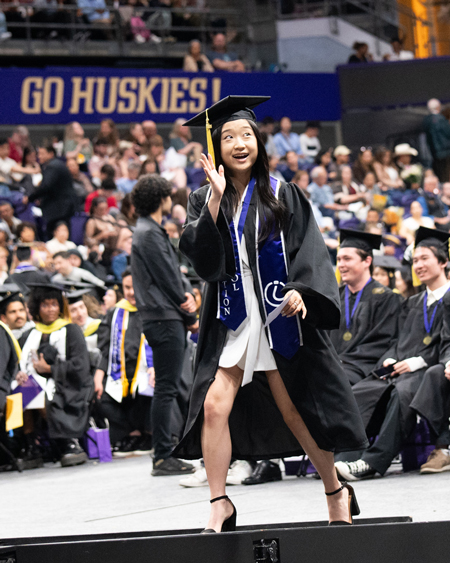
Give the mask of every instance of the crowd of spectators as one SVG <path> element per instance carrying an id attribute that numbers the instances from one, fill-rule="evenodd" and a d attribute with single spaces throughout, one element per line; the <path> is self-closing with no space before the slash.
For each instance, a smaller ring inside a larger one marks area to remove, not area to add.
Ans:
<path id="1" fill-rule="evenodd" d="M 27 26 L 30 25 L 31 39 L 70 39 L 76 41 L 97 40 L 119 40 L 117 33 L 120 29 L 121 40 L 132 41 L 141 44 L 148 42 L 158 44 L 162 42 L 171 43 L 179 42 L 190 43 L 189 49 L 190 63 L 198 62 L 199 50 L 196 42 L 205 37 L 205 29 L 212 43 L 210 52 L 218 54 L 216 59 L 228 64 L 221 66 L 227 70 L 241 70 L 242 64 L 232 52 L 228 52 L 227 41 L 236 37 L 236 32 L 228 29 L 227 21 L 220 13 L 210 9 L 205 0 L 122 0 L 113 3 L 106 0 L 52 0 L 45 2 L 37 0 L 32 2 L 7 3 L 0 12 L 0 41 L 11 39 L 23 39 L 27 37 Z M 210 63 L 203 58 L 202 70 L 210 71 Z"/>
<path id="2" fill-rule="evenodd" d="M 108 314 L 121 300 L 122 274 L 131 275 L 128 270 L 133 233 L 137 218 L 133 202 L 133 188 L 141 177 L 148 174 L 163 177 L 172 186 L 172 209 L 162 224 L 179 258 L 181 271 L 192 279 L 199 306 L 201 299 L 201 284 L 187 261 L 178 251 L 178 243 L 186 217 L 189 193 L 208 183 L 198 158 L 205 147 L 192 140 L 189 128 L 177 119 L 168 138 L 160 136 L 156 122 L 130 123 L 127 133 L 121 137 L 113 121 L 107 119 L 102 121 L 96 134 L 88 138 L 79 122 L 67 124 L 63 141 L 43 142 L 37 149 L 31 145 L 26 126 L 17 126 L 9 138 L 0 139 L 0 295 L 5 284 L 16 283 L 25 296 L 29 290 L 28 283 L 51 283 L 90 289 L 90 294 L 83 297 L 91 319 Z M 415 294 L 409 264 L 416 231 L 422 226 L 450 232 L 450 126 L 437 100 L 430 100 L 424 126 L 433 160 L 433 168 L 425 168 L 415 147 L 401 141 L 393 147 L 362 147 L 355 151 L 344 145 L 324 148 L 321 142 L 321 123 L 309 121 L 301 134 L 294 132 L 290 118 L 285 115 L 278 124 L 270 117 L 263 118 L 260 127 L 269 157 L 270 174 L 282 180 L 295 183 L 309 201 L 332 260 L 336 264 L 340 229 L 350 229 L 382 236 L 381 248 L 374 251 L 375 257 L 390 257 L 389 268 L 381 259 L 375 269 L 372 277 L 407 298 Z M 22 324 L 8 326 L 19 337 L 34 320 L 26 313 Z M 132 454 L 129 444 L 117 451 Z M 0 320 L 9 322 L 4 310 Z"/>
<path id="3" fill-rule="evenodd" d="M 400 61 L 411 60 L 415 58 L 413 52 L 403 48 L 404 41 L 399 36 L 395 36 L 390 40 L 391 48 L 391 52 L 384 53 L 382 57 L 382 61 L 389 61 L 393 62 Z M 348 64 L 362 64 L 369 63 L 374 61 L 374 56 L 370 53 L 368 43 L 357 41 L 352 46 L 353 51 L 348 60 Z"/>

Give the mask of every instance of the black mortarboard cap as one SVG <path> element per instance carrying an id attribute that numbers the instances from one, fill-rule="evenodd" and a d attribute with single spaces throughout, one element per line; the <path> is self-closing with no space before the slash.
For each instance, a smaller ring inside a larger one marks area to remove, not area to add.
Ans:
<path id="1" fill-rule="evenodd" d="M 340 229 L 340 248 L 357 248 L 369 253 L 376 249 L 379 249 L 382 241 L 382 236 L 380 235 L 349 229 Z"/>
<path id="2" fill-rule="evenodd" d="M 121 282 L 114 279 L 115 280 L 109 280 L 111 279 L 105 281 L 105 290 L 112 289 L 116 291 L 124 292 L 123 291 L 122 284 Z"/>
<path id="3" fill-rule="evenodd" d="M 67 292 L 65 295 L 70 305 L 74 304 L 82 300 L 83 296 L 91 292 L 91 291 L 96 289 L 96 286 L 91 287 L 93 288 L 76 289 L 72 291 Z"/>
<path id="4" fill-rule="evenodd" d="M 18 284 L 12 283 L 8 283 L 6 284 L 0 285 L 0 303 L 3 303 L 10 299 L 19 297 L 23 297 L 22 291 Z"/>
<path id="5" fill-rule="evenodd" d="M 380 267 L 388 271 L 388 273 L 392 273 L 396 270 L 401 268 L 401 262 L 393 256 L 385 255 L 375 256 L 373 262 L 374 267 Z"/>
<path id="6" fill-rule="evenodd" d="M 449 252 L 449 240 L 450 234 L 447 232 L 435 229 L 427 228 L 422 226 L 416 231 L 415 242 L 415 249 L 422 246 L 427 247 L 435 246 L 434 247 L 443 249 L 448 258 Z"/>
<path id="7" fill-rule="evenodd" d="M 214 131 L 226 122 L 241 119 L 247 119 L 256 122 L 256 117 L 252 109 L 262 103 L 270 99 L 270 96 L 243 96 L 231 95 L 224 98 L 186 122 L 186 126 L 207 126 L 207 117 Z"/>
<path id="8" fill-rule="evenodd" d="M 83 282 L 79 281 L 75 282 L 67 280 L 62 280 L 57 283 L 62 286 L 65 291 L 73 291 L 83 289 L 97 289 L 95 288 L 98 287 L 93 284 L 87 282 Z"/>
<path id="9" fill-rule="evenodd" d="M 36 288 L 39 288 L 51 290 L 56 290 L 63 291 L 64 287 L 60 284 L 51 282 L 29 282 L 28 281 L 27 286 L 32 290 Z"/>

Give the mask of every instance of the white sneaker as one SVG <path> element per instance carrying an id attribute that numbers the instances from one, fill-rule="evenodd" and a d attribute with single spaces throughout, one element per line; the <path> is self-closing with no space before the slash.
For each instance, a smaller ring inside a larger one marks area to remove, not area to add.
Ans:
<path id="1" fill-rule="evenodd" d="M 340 477 L 346 481 L 356 481 L 364 479 L 369 479 L 374 477 L 376 472 L 370 465 L 360 458 L 359 460 L 352 462 L 337 462 L 334 464 L 338 475 L 338 479 Z"/>
<path id="2" fill-rule="evenodd" d="M 191 487 L 198 487 L 207 486 L 208 482 L 205 468 L 201 465 L 194 473 L 182 478 L 179 482 L 181 486 L 190 488 Z"/>
<path id="3" fill-rule="evenodd" d="M 249 477 L 252 473 L 252 467 L 248 461 L 238 460 L 233 463 L 228 471 L 227 475 L 226 484 L 229 485 L 240 485 L 245 478 Z"/>

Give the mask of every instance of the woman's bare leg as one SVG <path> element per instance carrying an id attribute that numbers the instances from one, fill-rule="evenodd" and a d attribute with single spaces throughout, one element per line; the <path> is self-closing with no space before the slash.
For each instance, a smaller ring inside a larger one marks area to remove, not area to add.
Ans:
<path id="1" fill-rule="evenodd" d="M 286 424 L 294 435 L 320 475 L 327 493 L 337 490 L 341 485 L 338 479 L 334 465 L 334 458 L 333 453 L 321 450 L 311 435 L 303 420 L 289 396 L 283 381 L 278 371 L 274 370 L 267 372 L 268 380 L 273 396 Z M 346 488 L 342 492 L 327 498 L 329 517 L 329 521 L 341 520 L 345 521 L 349 521 L 348 501 L 348 492 Z"/>
<path id="2" fill-rule="evenodd" d="M 231 458 L 232 447 L 228 421 L 234 401 L 242 381 L 243 370 L 235 366 L 231 368 L 219 368 L 214 381 L 209 388 L 204 405 L 204 420 L 201 438 L 203 456 L 211 495 L 211 499 L 225 495 L 226 478 Z M 219 532 L 223 522 L 232 512 L 231 504 L 225 500 L 211 504 L 211 511 L 207 526 Z"/>

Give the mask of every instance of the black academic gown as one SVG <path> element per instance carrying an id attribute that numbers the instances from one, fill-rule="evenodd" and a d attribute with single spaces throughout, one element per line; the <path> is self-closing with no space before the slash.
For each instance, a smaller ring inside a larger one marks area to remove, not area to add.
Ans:
<path id="1" fill-rule="evenodd" d="M 14 376 L 17 371 L 17 364 L 18 360 L 12 340 L 4 328 L 0 326 L 0 413 L 2 413 L 5 407 L 6 401 L 6 397 L 10 392 L 10 386 Z"/>
<path id="2" fill-rule="evenodd" d="M 411 404 L 411 408 L 421 416 L 427 420 L 434 440 L 438 439 L 440 446 L 450 444 L 449 437 L 450 395 L 450 382 L 444 375 L 445 366 L 450 360 L 450 295 L 446 294 L 444 298 L 443 324 L 441 332 L 441 345 L 439 355 L 439 363 L 427 369 L 418 389 Z"/>
<path id="3" fill-rule="evenodd" d="M 46 413 L 50 437 L 56 439 L 62 438 L 64 439 L 81 437 L 87 428 L 89 412 L 89 405 L 93 395 L 93 381 L 90 371 L 89 357 L 84 337 L 80 327 L 74 324 L 67 324 L 66 329 L 66 359 L 63 361 L 57 358 L 55 348 L 48 343 L 48 335 L 43 334 L 37 353 L 44 353 L 44 358 L 51 366 L 52 370 L 51 374 L 45 374 L 44 377 L 54 378 L 56 388 L 54 396 L 50 402 L 46 396 Z M 19 342 L 22 348 L 30 334 L 31 330 L 23 335 Z"/>
<path id="4" fill-rule="evenodd" d="M 395 293 L 375 280 L 371 280 L 363 290 L 360 301 L 352 319 L 350 330 L 352 337 L 349 341 L 344 340 L 344 335 L 347 331 L 345 304 L 345 286 L 340 288 L 341 320 L 339 328 L 330 332 L 331 340 L 336 350 L 352 385 L 367 377 L 375 367 L 380 358 L 390 348 L 393 339 L 397 339 L 398 329 L 398 320 L 401 304 L 403 300 L 401 296 Z M 349 304 L 350 314 L 357 296 L 350 293 Z"/>
<path id="5" fill-rule="evenodd" d="M 370 376 L 353 387 L 354 392 L 368 435 L 376 435 L 384 417 L 385 411 L 390 395 L 395 387 L 399 396 L 403 431 L 406 437 L 413 426 L 415 418 L 415 412 L 411 407 L 411 403 L 419 388 L 427 367 L 413 372 L 408 372 L 396 377 L 383 380 Z M 425 291 L 409 298 L 403 303 L 399 323 L 399 337 L 379 360 L 377 367 L 381 367 L 385 359 L 392 358 L 401 361 L 412 357 L 421 356 L 429 367 L 438 363 L 444 314 L 444 310 L 450 305 L 450 296 L 448 292 L 445 296 L 442 303 L 438 306 L 432 328 L 431 343 L 426 344 L 422 341 L 427 335 L 424 324 L 423 305 Z M 430 306 L 434 309 L 436 302 Z"/>
<path id="6" fill-rule="evenodd" d="M 325 244 L 314 219 L 310 205 L 297 186 L 283 183 L 280 190 L 280 198 L 287 207 L 288 219 L 284 231 L 289 268 L 288 281 L 284 290 L 296 289 L 301 293 L 308 311 L 306 319 L 301 321 L 303 336 L 303 345 L 290 361 L 275 352 L 274 357 L 288 393 L 320 448 L 330 451 L 364 447 L 366 440 L 363 428 L 349 383 L 326 331 L 338 327 L 340 315 L 338 289 Z M 227 333 L 227 327 L 217 318 L 217 282 L 232 278 L 235 273 L 235 261 L 230 231 L 222 209 L 215 224 L 205 202 L 208 186 L 191 193 L 188 209 L 188 224 L 180 242 L 180 248 L 190 261 L 199 276 L 207 282 L 202 305 L 194 381 L 188 418 L 183 439 L 174 452 L 178 457 L 192 459 L 202 457 L 200 440 L 205 396 L 215 376 Z M 298 443 L 284 422 L 271 394 L 265 374 L 256 372 L 251 383 L 239 389 L 229 420 L 234 458 L 240 459 L 258 459 L 282 457 L 302 453 Z M 244 229 L 246 244 L 261 315 L 265 318 L 257 274 L 255 232 L 257 190 L 254 190 Z"/>

